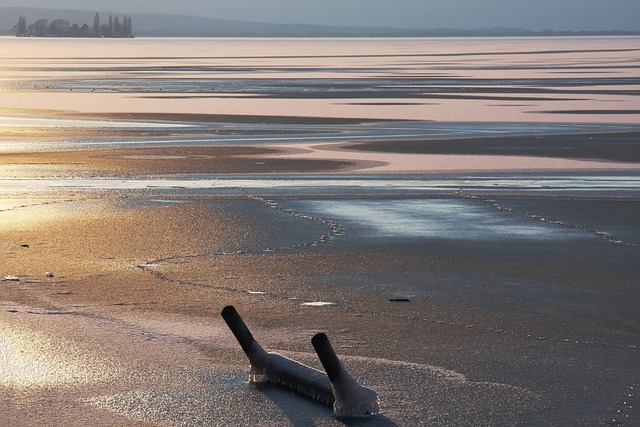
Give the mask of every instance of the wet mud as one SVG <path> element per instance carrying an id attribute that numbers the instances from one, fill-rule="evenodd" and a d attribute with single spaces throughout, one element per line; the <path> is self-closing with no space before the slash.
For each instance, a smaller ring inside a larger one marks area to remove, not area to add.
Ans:
<path id="1" fill-rule="evenodd" d="M 7 58 L 0 68 L 3 94 L 0 111 L 0 417 L 9 425 L 127 426 L 554 425 L 637 425 L 640 381 L 639 248 L 640 189 L 638 184 L 637 47 L 629 38 L 532 40 L 357 40 L 164 40 L 136 39 L 125 45 L 105 43 L 97 57 L 94 46 L 78 40 L 72 51 L 52 50 L 48 40 L 26 40 L 19 50 L 6 38 Z M 281 388 L 249 383 L 247 359 L 219 313 L 225 305 L 235 305 L 265 348 L 322 370 L 310 340 L 319 331 L 327 334 L 349 373 L 380 396 L 382 414 L 362 421 L 337 418 L 330 407 Z M 205 53 L 196 56 L 181 43 Z"/>

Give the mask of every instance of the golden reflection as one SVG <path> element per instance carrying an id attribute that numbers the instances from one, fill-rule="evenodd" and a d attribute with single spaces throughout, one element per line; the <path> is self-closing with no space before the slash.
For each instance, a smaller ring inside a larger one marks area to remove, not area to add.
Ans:
<path id="1" fill-rule="evenodd" d="M 16 232 L 27 231 L 37 224 L 49 221 L 53 221 L 61 216 L 69 212 L 70 208 L 66 202 L 70 199 L 14 199 L 0 193 L 0 228 L 4 233 L 9 232 Z"/>
<path id="2" fill-rule="evenodd" d="M 57 387 L 75 384 L 106 380 L 113 375 L 114 366 L 106 360 L 99 360 L 86 354 L 83 350 L 70 342 L 56 337 L 50 337 L 38 332 L 17 327 L 7 323 L 0 323 L 0 386 L 7 387 Z"/>

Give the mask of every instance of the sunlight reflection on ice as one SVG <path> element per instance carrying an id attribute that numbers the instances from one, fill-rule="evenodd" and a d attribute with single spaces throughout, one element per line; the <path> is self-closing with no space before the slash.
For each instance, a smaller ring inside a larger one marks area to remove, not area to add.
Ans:
<path id="1" fill-rule="evenodd" d="M 355 233 L 362 236 L 378 238 L 440 238 L 461 240 L 468 239 L 488 239 L 493 240 L 510 239 L 556 239 L 568 233 L 579 236 L 577 232 L 526 220 L 518 216 L 497 214 L 483 205 L 478 205 L 464 200 L 444 199 L 404 200 L 323 200 L 292 202 L 287 204 L 292 204 L 297 209 L 341 223 L 348 233 Z"/>
<path id="2" fill-rule="evenodd" d="M 317 307 L 321 307 L 328 306 L 337 305 L 336 303 L 330 302 L 319 301 L 316 301 L 312 302 L 307 302 L 301 303 L 301 305 L 306 306 Z"/>
<path id="3" fill-rule="evenodd" d="M 28 128 L 35 127 L 40 128 L 44 127 L 51 128 L 69 128 L 73 127 L 92 128 L 162 128 L 187 127 L 190 125 L 184 124 L 151 122 L 100 120 L 86 120 L 58 118 L 54 119 L 27 117 L 0 116 L 0 127 L 7 128 Z"/>
<path id="4" fill-rule="evenodd" d="M 118 370 L 115 364 L 105 359 L 100 360 L 67 341 L 46 336 L 31 330 L 26 330 L 0 323 L 0 387 L 57 387 L 80 382 L 88 382 L 103 381 L 113 376 Z"/>
<path id="5" fill-rule="evenodd" d="M 172 178 L 143 178 L 129 179 L 107 178 L 6 178 L 0 179 L 0 189 L 7 191 L 34 191 L 68 189 L 105 190 L 134 190 L 155 189 L 210 190 L 248 189 L 259 190 L 280 190 L 306 192 L 318 189 L 325 191 L 333 188 L 345 192 L 360 190 L 376 190 L 391 189 L 395 191 L 452 192 L 461 189 L 470 189 L 488 191 L 500 190 L 553 191 L 625 191 L 634 192 L 640 190 L 640 177 L 633 175 L 614 175 L 584 176 L 580 175 L 514 176 L 509 177 L 464 175 L 456 176 L 413 176 L 402 179 L 396 176 L 363 176 L 359 177 L 335 176 L 322 177 L 306 176 L 272 176 L 255 178 L 214 176 L 188 176 Z"/>

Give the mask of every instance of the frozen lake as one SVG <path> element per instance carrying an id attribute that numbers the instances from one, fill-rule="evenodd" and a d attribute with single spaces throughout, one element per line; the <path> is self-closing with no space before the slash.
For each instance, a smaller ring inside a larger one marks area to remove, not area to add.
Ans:
<path id="1" fill-rule="evenodd" d="M 558 37 L 554 38 L 374 39 L 187 39 L 81 40 L 0 38 L 2 108 L 6 110 L 58 110 L 95 113 L 187 113 L 236 115 L 365 118 L 405 120 L 585 123 L 639 123 L 638 94 L 638 37 Z"/>
<path id="2" fill-rule="evenodd" d="M 313 333 L 326 330 L 351 373 L 380 394 L 383 414 L 366 425 L 601 425 L 638 423 L 639 339 L 638 248 L 640 244 L 640 107 L 640 41 L 638 37 L 378 39 L 41 39 L 0 37 L 0 278 L 0 388 L 0 418 L 13 425 L 45 424 L 127 426 L 136 423 L 166 425 L 362 425 L 334 417 L 331 409 L 276 387 L 254 387 L 247 382 L 248 362 L 218 314 L 225 304 L 237 305 L 266 348 L 318 367 L 308 339 Z"/>

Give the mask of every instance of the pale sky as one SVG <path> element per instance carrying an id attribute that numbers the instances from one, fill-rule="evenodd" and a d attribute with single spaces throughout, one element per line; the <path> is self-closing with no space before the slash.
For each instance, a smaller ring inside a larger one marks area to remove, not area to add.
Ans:
<path id="1" fill-rule="evenodd" d="M 58 8 L 120 13 L 154 13 L 187 15 L 249 21 L 332 25 L 387 26 L 407 28 L 484 28 L 493 26 L 520 27 L 535 30 L 547 29 L 562 30 L 615 30 L 619 29 L 640 30 L 640 0 L 179 0 L 0 0 L 0 7 L 9 6 Z"/>

